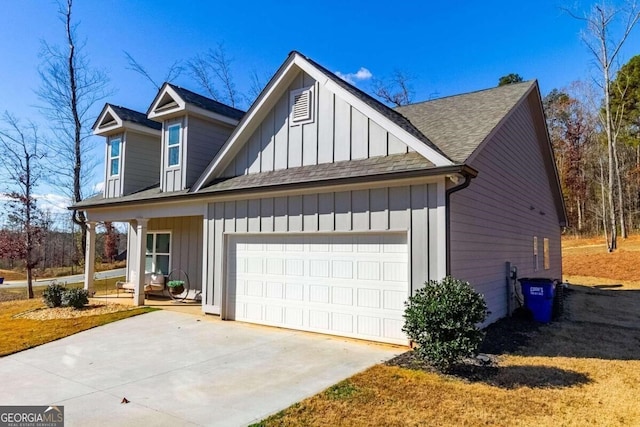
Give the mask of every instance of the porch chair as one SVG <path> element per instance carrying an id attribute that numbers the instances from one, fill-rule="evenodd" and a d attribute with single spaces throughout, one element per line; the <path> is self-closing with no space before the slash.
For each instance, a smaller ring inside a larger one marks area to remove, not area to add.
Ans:
<path id="1" fill-rule="evenodd" d="M 165 286 L 165 276 L 160 273 L 146 273 L 144 283 L 144 291 L 145 295 L 154 292 L 158 292 L 163 293 Z M 120 281 L 116 282 L 116 286 L 117 296 L 119 296 L 120 289 L 121 291 L 135 293 L 136 281 L 136 273 L 134 272 L 130 275 L 132 276 L 132 280 L 128 282 Z"/>

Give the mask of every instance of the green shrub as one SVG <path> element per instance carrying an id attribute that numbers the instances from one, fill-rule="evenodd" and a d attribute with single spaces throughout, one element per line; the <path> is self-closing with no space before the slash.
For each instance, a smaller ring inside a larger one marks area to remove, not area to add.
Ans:
<path id="1" fill-rule="evenodd" d="M 88 297 L 88 291 L 84 289 L 66 289 L 62 296 L 62 306 L 72 307 L 76 309 L 80 309 L 84 307 L 89 302 Z"/>
<path id="2" fill-rule="evenodd" d="M 49 284 L 43 292 L 43 300 L 46 305 L 51 308 L 58 307 L 62 306 L 62 296 L 66 288 L 62 285 L 55 281 Z"/>
<path id="3" fill-rule="evenodd" d="M 415 350 L 418 356 L 428 362 L 437 369 L 445 372 L 462 359 L 475 353 L 484 338 L 484 333 L 476 326 L 485 320 L 489 312 L 483 297 L 472 289 L 470 284 L 451 277 L 445 277 L 441 282 L 434 281 L 426 282 L 424 288 L 419 289 L 406 303 L 404 332 L 418 345 Z"/>

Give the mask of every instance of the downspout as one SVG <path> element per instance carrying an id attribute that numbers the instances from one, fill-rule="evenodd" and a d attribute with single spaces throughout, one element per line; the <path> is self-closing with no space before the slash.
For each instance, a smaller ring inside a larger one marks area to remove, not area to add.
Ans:
<path id="1" fill-rule="evenodd" d="M 445 191 L 445 205 L 446 227 L 446 275 L 451 276 L 451 241 L 450 218 L 450 195 L 466 188 L 471 184 L 471 179 L 475 177 L 478 174 L 466 170 L 460 172 L 464 179 L 462 183 L 450 188 Z"/>

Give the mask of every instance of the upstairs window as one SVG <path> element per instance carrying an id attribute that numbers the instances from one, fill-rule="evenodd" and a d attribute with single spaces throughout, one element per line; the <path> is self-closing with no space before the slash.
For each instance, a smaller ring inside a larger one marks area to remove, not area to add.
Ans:
<path id="1" fill-rule="evenodd" d="M 115 176 L 119 175 L 120 170 L 121 146 L 121 138 L 115 138 L 110 141 L 109 148 L 109 176 Z"/>
<path id="2" fill-rule="evenodd" d="M 180 163 L 180 145 L 181 125 L 179 124 L 169 126 L 168 130 L 167 145 L 167 157 L 168 161 L 167 163 L 168 167 L 178 166 Z"/>

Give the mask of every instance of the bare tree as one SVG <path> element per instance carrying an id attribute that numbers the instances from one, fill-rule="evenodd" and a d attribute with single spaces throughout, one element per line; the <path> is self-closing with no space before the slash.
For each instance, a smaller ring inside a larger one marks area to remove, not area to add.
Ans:
<path id="1" fill-rule="evenodd" d="M 81 201 L 84 193 L 88 190 L 89 177 L 96 164 L 90 162 L 88 153 L 91 149 L 90 139 L 91 131 L 90 126 L 93 119 L 90 115 L 94 107 L 102 100 L 110 94 L 107 75 L 102 71 L 92 68 L 89 60 L 84 51 L 84 43 L 77 43 L 76 26 L 72 20 L 73 0 L 68 0 L 60 5 L 59 14 L 64 25 L 66 45 L 62 47 L 42 42 L 41 65 L 39 69 L 41 84 L 37 94 L 44 105 L 40 108 L 52 125 L 54 136 L 48 145 L 52 154 L 51 175 L 55 184 L 60 188 L 66 190 L 74 203 Z M 74 210 L 72 214 L 73 222 L 80 227 L 82 234 L 81 244 L 83 257 L 86 249 L 86 217 L 82 210 Z"/>
<path id="2" fill-rule="evenodd" d="M 622 47 L 640 18 L 640 10 L 635 2 L 627 2 L 624 7 L 616 8 L 603 1 L 601 5 L 596 4 L 589 13 L 583 16 L 579 16 L 567 10 L 570 16 L 585 23 L 586 28 L 582 34 L 582 40 L 593 57 L 600 74 L 595 80 L 598 85 L 602 90 L 603 100 L 603 107 L 602 122 L 605 132 L 607 141 L 608 175 L 607 197 L 608 201 L 610 235 L 607 241 L 609 252 L 617 249 L 617 227 L 615 191 L 619 193 L 618 207 L 622 236 L 626 238 L 626 229 L 624 221 L 624 206 L 621 202 L 623 192 L 618 163 L 616 146 L 617 132 L 616 128 L 618 124 L 612 114 L 611 101 L 611 83 L 617 70 L 616 65 Z M 621 22 L 622 33 L 616 38 L 612 35 L 613 29 L 617 23 Z"/>
<path id="3" fill-rule="evenodd" d="M 157 91 L 159 90 L 164 82 L 172 82 L 180 76 L 184 70 L 180 60 L 174 61 L 167 70 L 163 80 L 162 81 L 158 81 L 152 78 L 145 67 L 140 63 L 130 54 L 126 51 L 124 51 L 129 66 L 127 68 L 141 75 L 153 85 Z"/>
<path id="4" fill-rule="evenodd" d="M 233 77 L 232 66 L 233 58 L 228 55 L 223 43 L 218 43 L 215 48 L 210 48 L 206 53 L 198 55 L 186 63 L 192 77 L 207 93 L 212 99 L 221 101 L 227 103 L 233 107 L 239 106 L 242 97 L 236 89 Z"/>
<path id="5" fill-rule="evenodd" d="M 384 79 L 383 80 L 375 79 L 372 82 L 372 93 L 384 102 L 391 105 L 396 106 L 408 105 L 412 102 L 414 93 L 411 86 L 412 76 L 403 71 L 395 70 L 390 78 Z"/>
<path id="6" fill-rule="evenodd" d="M 0 248 L 0 257 L 16 257 L 24 261 L 27 277 L 28 298 L 33 298 L 33 270 L 39 262 L 39 246 L 41 242 L 43 227 L 43 216 L 37 206 L 34 191 L 43 175 L 41 160 L 45 157 L 41 149 L 37 128 L 32 122 L 23 127 L 19 121 L 8 113 L 4 113 L 3 120 L 9 129 L 0 131 L 0 144 L 3 154 L 0 158 L 0 162 L 3 167 L 3 179 L 6 190 L 4 194 L 8 199 L 8 222 L 14 225 L 18 234 L 14 234 L 14 239 L 10 238 L 11 234 L 3 233 L 1 237 Z"/>

